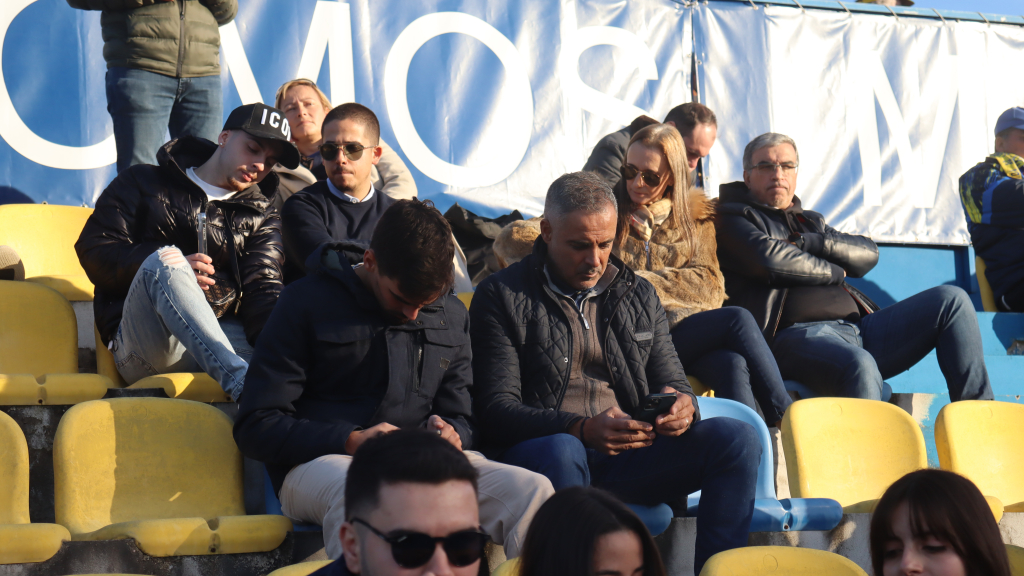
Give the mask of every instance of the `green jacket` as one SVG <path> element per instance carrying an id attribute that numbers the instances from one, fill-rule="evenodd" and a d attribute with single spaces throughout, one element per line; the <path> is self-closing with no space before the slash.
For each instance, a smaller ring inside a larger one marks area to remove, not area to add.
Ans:
<path id="1" fill-rule="evenodd" d="M 66 0 L 72 8 L 88 10 L 102 10 L 101 19 L 104 54 L 108 67 L 125 67 L 149 71 L 173 77 L 196 77 L 220 74 L 219 57 L 220 36 L 218 27 L 228 23 L 235 17 L 238 7 L 236 0 Z"/>

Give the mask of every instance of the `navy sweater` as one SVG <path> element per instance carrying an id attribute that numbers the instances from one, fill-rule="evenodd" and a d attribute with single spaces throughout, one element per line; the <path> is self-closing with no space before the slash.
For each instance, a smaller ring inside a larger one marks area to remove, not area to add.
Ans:
<path id="1" fill-rule="evenodd" d="M 362 254 L 368 246 L 376 224 L 384 211 L 396 201 L 377 189 L 369 201 L 357 203 L 346 202 L 331 192 L 326 181 L 320 181 L 295 194 L 286 201 L 282 210 L 282 229 L 286 256 L 285 283 L 290 283 L 306 274 L 305 264 L 308 257 L 321 245 L 328 242 L 343 242 L 345 255 L 351 264 L 362 262 Z"/>

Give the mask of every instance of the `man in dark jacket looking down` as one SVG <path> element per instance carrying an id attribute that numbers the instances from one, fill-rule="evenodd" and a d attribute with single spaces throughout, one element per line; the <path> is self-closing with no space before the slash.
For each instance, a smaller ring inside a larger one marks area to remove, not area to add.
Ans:
<path id="1" fill-rule="evenodd" d="M 727 304 L 745 307 L 754 315 L 772 349 L 783 377 L 801 382 L 820 395 L 880 399 L 883 380 L 907 370 L 934 349 L 948 386 L 951 401 L 994 398 L 984 361 L 980 332 L 972 303 L 963 289 L 945 285 L 932 288 L 881 310 L 863 294 L 845 282 L 845 277 L 862 277 L 877 264 L 878 247 L 867 237 L 842 233 L 826 225 L 821 214 L 804 209 L 795 195 L 799 158 L 794 140 L 781 134 L 766 133 L 749 142 L 744 152 L 744 181 L 721 186 L 717 225 L 718 257 L 726 280 Z"/>
<path id="2" fill-rule="evenodd" d="M 487 460 L 479 453 L 468 450 L 478 443 L 471 413 L 472 357 L 466 308 L 451 291 L 453 246 L 449 223 L 430 203 L 402 199 L 384 212 L 360 266 L 352 267 L 339 243 L 328 243 L 310 255 L 306 265 L 309 275 L 287 287 L 266 326 L 267 337 L 259 339 L 233 432 L 242 453 L 265 463 L 286 517 L 322 525 L 328 558 L 339 558 L 342 552 L 338 534 L 345 520 L 345 473 L 362 442 L 397 429 L 422 428 L 436 433 L 464 452 L 479 473 L 480 516 L 483 528 L 512 557 L 517 556 L 533 513 L 553 492 L 549 480 L 527 470 Z"/>
<path id="3" fill-rule="evenodd" d="M 102 343 L 111 349 L 120 375 L 130 384 L 150 375 L 172 372 L 207 372 L 235 400 L 240 395 L 251 350 L 283 287 L 282 278 L 283 253 L 279 219 L 268 201 L 277 190 L 277 177 L 270 169 L 278 162 L 291 167 L 298 165 L 299 153 L 288 140 L 288 125 L 280 111 L 258 103 L 237 108 L 231 113 L 216 143 L 190 136 L 167 143 L 160 151 L 158 166 L 136 165 L 120 173 L 101 195 L 76 244 L 77 256 L 95 288 L 94 312 Z M 207 253 L 199 252 L 199 214 L 206 214 Z M 220 320 L 209 302 L 222 301 Z M 217 292 L 231 286 L 235 296 Z"/>
<path id="4" fill-rule="evenodd" d="M 556 489 L 577 485 L 592 485 L 609 490 L 626 502 L 645 505 L 684 503 L 687 495 L 702 489 L 694 571 L 698 574 L 705 561 L 717 552 L 745 545 L 752 514 L 760 446 L 751 425 L 724 417 L 700 421 L 698 405 L 671 340 L 666 315 L 653 286 L 610 254 L 616 233 L 617 211 L 614 193 L 600 177 L 588 171 L 559 176 L 548 189 L 540 235 L 531 255 L 486 279 L 477 289 L 471 308 L 476 411 L 486 439 L 501 451 L 500 460 L 548 475 Z M 630 417 L 650 393 L 669 393 L 675 398 L 670 410 L 649 424 Z"/>

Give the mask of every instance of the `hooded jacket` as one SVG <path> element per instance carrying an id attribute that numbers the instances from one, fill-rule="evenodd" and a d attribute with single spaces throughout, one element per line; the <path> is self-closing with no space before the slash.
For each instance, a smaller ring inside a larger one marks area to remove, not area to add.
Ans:
<path id="1" fill-rule="evenodd" d="M 188 177 L 184 170 L 204 164 L 218 148 L 212 141 L 189 136 L 166 143 L 157 153 L 158 165 L 135 165 L 121 172 L 102 193 L 75 246 L 82 266 L 95 287 L 94 308 L 96 323 L 105 345 L 114 337 L 121 319 L 124 302 L 136 273 L 147 257 L 163 246 L 174 245 L 187 255 L 198 251 L 197 218 L 200 211 L 207 212 L 208 251 L 216 270 L 232 273 L 231 256 L 226 234 L 228 221 L 233 234 L 240 276 L 242 296 L 238 314 L 250 343 L 255 343 L 283 287 L 282 269 L 284 256 L 279 218 L 269 205 L 277 187 L 277 175 L 271 172 L 257 185 L 251 186 L 226 200 L 209 201 L 205 192 Z"/>
<path id="2" fill-rule="evenodd" d="M 496 447 L 505 448 L 526 440 L 565 432 L 582 416 L 561 410 L 566 393 L 572 364 L 569 357 L 573 350 L 572 331 L 565 313 L 547 283 L 543 268 L 547 258 L 547 244 L 538 237 L 533 252 L 521 261 L 488 277 L 477 287 L 470 310 L 472 339 L 475 412 L 486 439 Z M 605 292 L 599 313 L 605 330 L 603 349 L 617 403 L 624 412 L 631 413 L 647 394 L 660 392 L 665 385 L 692 396 L 695 409 L 697 401 L 686 378 L 669 333 L 668 321 L 653 286 L 637 276 L 614 255 L 608 261 L 620 270 Z M 699 408 L 694 415 L 694 422 L 700 419 Z"/>
<path id="3" fill-rule="evenodd" d="M 266 331 L 274 336 L 259 339 L 248 370 L 234 430 L 235 439 L 243 454 L 265 463 L 275 488 L 278 492 L 290 468 L 328 454 L 346 454 L 345 444 L 351 432 L 385 422 L 404 429 L 424 426 L 431 415 L 439 415 L 459 432 L 465 450 L 474 446 L 470 390 L 472 380 L 468 317 L 465 307 L 456 296 L 448 293 L 420 310 L 416 320 L 400 325 L 390 324 L 373 294 L 366 288 L 344 256 L 340 243 L 327 243 L 311 254 L 305 265 L 309 275 L 287 286 L 268 322 Z"/>
<path id="4" fill-rule="evenodd" d="M 690 188 L 687 200 L 695 226 L 693 253 L 690 259 L 690 246 L 679 229 L 671 227 L 667 221 L 654 229 L 648 246 L 631 227 L 627 237 L 615 250 L 615 254 L 638 275 L 653 285 L 666 312 L 671 329 L 692 314 L 721 307 L 726 297 L 724 278 L 719 268 L 714 221 L 714 205 L 701 188 Z"/>
<path id="5" fill-rule="evenodd" d="M 124 67 L 143 70 L 177 78 L 220 75 L 219 56 L 220 38 L 219 27 L 233 21 L 238 9 L 237 0 L 66 0 L 72 8 L 87 10 L 103 10 L 100 19 L 104 43 L 103 54 L 108 67 Z"/>
<path id="6" fill-rule="evenodd" d="M 848 291 L 865 313 L 879 309 L 866 295 L 844 281 L 844 274 L 856 278 L 862 277 L 877 264 L 878 248 L 868 237 L 842 233 L 828 226 L 820 213 L 802 209 L 799 198 L 793 197 L 793 207 L 785 210 L 772 208 L 756 202 L 743 182 L 721 185 L 716 226 L 719 262 L 724 276 L 730 305 L 741 306 L 751 312 L 769 344 L 775 339 L 789 287 L 839 285 Z M 803 248 L 799 248 L 790 241 L 802 238 Z"/>
<path id="7" fill-rule="evenodd" d="M 633 135 L 644 127 L 660 123 L 658 121 L 645 115 L 641 115 L 633 120 L 630 125 L 604 136 L 595 146 L 582 171 L 595 172 L 605 180 L 613 189 L 622 178 L 621 169 L 626 157 L 629 142 Z"/>

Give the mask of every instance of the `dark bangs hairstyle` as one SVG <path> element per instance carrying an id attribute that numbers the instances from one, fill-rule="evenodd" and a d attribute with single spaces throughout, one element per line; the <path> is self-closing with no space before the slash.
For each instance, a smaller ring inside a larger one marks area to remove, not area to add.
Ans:
<path id="1" fill-rule="evenodd" d="M 882 575 L 886 542 L 896 538 L 892 526 L 895 511 L 904 503 L 908 505 L 911 530 L 915 537 L 933 536 L 948 543 L 963 562 L 967 573 L 973 576 L 1010 576 L 1008 556 L 997 524 L 987 501 L 973 482 L 953 472 L 935 469 L 925 469 L 909 473 L 891 485 L 880 499 L 871 519 L 869 541 L 873 568 L 876 575 Z"/>
<path id="2" fill-rule="evenodd" d="M 656 545 L 646 527 L 636 514 L 608 492 L 590 487 L 572 487 L 558 491 L 542 505 L 531 522 L 521 553 L 519 576 L 592 576 L 597 541 L 603 535 L 627 530 L 637 535 L 641 541 L 645 576 L 667 576 Z"/>
<path id="3" fill-rule="evenodd" d="M 441 295 L 452 286 L 454 281 L 453 262 L 455 253 L 450 225 L 430 200 L 422 201 L 412 199 L 398 201 L 387 209 L 377 223 L 371 238 L 370 247 L 374 252 L 381 274 L 395 280 L 404 296 L 419 302 L 428 302 Z"/>

